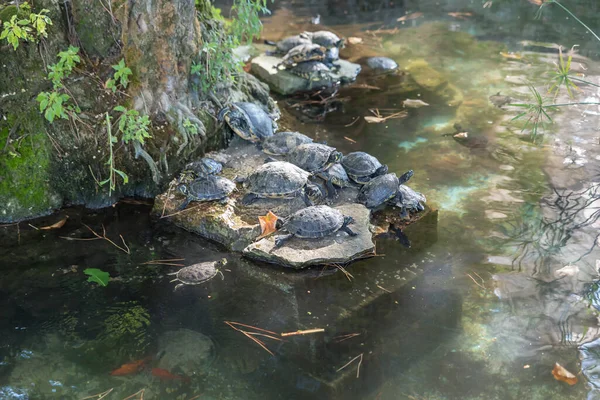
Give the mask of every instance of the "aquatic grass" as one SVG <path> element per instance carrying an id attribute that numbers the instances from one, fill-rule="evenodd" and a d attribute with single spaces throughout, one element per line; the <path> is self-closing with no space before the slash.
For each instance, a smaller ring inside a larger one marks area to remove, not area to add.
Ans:
<path id="1" fill-rule="evenodd" d="M 514 121 L 526 117 L 527 121 L 521 131 L 522 133 L 529 126 L 531 126 L 531 136 L 532 140 L 535 140 L 538 134 L 540 124 L 544 122 L 544 117 L 549 123 L 553 123 L 553 119 L 549 115 L 546 110 L 548 108 L 552 109 L 552 105 L 546 105 L 546 101 L 535 87 L 531 84 L 528 84 L 529 88 L 533 96 L 533 102 L 529 103 L 513 103 L 508 105 L 526 109 L 517 115 L 510 121 Z"/>

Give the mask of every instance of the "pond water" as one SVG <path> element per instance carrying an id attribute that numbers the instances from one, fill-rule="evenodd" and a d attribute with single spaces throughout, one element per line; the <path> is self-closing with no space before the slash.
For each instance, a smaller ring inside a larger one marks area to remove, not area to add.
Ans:
<path id="1" fill-rule="evenodd" d="M 39 231 L 25 223 L 0 228 L 0 335 L 0 399 L 76 399 L 91 398 L 122 399 L 144 390 L 143 399 L 594 399 L 594 372 L 581 375 L 580 357 L 595 366 L 594 351 L 580 352 L 579 347 L 600 337 L 597 316 L 597 207 L 598 108 L 562 110 L 535 145 L 512 120 L 515 110 L 494 108 L 487 98 L 498 92 L 526 100 L 527 81 L 540 86 L 557 55 L 553 46 L 525 47 L 522 40 L 583 45 L 579 62 L 589 75 L 597 78 L 598 64 L 593 61 L 600 44 L 592 44 L 585 32 L 553 8 L 542 20 L 534 21 L 536 7 L 526 1 L 493 1 L 491 8 L 483 8 L 484 1 L 405 1 L 396 2 L 277 1 L 272 17 L 266 18 L 264 37 L 274 40 L 312 27 L 309 20 L 319 14 L 321 25 L 364 42 L 344 48 L 342 57 L 355 61 L 374 54 L 392 57 L 404 68 L 412 62 L 421 71 L 431 70 L 448 82 L 449 93 L 408 86 L 402 74 L 360 78 L 361 88 L 342 89 L 340 106 L 316 123 L 299 114 L 282 97 L 283 123 L 347 152 L 361 150 L 373 154 L 398 174 L 414 168 L 411 186 L 427 195 L 429 205 L 438 212 L 405 230 L 412 246 L 408 249 L 392 238 L 377 240 L 377 256 L 348 265 L 350 277 L 335 269 L 294 272 L 245 260 L 161 220 L 150 219 L 150 205 L 125 203 L 97 212 L 68 209 L 31 225 L 44 226 L 70 216 L 63 228 Z M 190 286 L 174 292 L 170 276 L 179 266 L 228 257 L 222 275 L 200 286 Z M 234 321 L 277 332 L 324 327 L 325 333 L 288 337 L 284 343 L 260 335 L 272 355 L 223 322 Z M 363 118 L 372 108 L 385 112 L 402 111 L 401 102 L 408 98 L 425 100 L 430 106 L 408 110 L 408 116 L 370 125 Z M 551 372 L 556 361 L 579 377 L 574 387 L 554 379 Z M 111 274 L 106 288 L 86 281 L 85 268 L 98 268 Z M 443 134 L 455 133 L 457 120 L 472 139 L 464 145 Z M 593 16 L 597 3 L 580 1 L 573 10 L 583 17 Z M 139 359 L 139 372 L 118 376 L 110 372 Z M 74 240 L 95 237 L 83 224 L 113 240 Z M 405 15 L 416 17 L 400 23 L 395 20 Z M 599 96 L 587 87 L 583 96 Z"/>

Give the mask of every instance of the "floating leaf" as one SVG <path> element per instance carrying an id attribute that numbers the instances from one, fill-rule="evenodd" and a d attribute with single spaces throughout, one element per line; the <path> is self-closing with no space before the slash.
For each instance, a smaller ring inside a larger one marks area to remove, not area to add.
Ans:
<path id="1" fill-rule="evenodd" d="M 562 381 L 565 382 L 570 385 L 574 385 L 578 382 L 578 378 L 559 364 L 557 363 L 556 362 L 552 371 L 552 374 L 556 380 Z"/>
<path id="2" fill-rule="evenodd" d="M 364 116 L 365 121 L 368 123 L 380 123 L 386 121 L 386 118 L 373 116 Z"/>
<path id="3" fill-rule="evenodd" d="M 467 19 L 467 17 L 471 17 L 473 14 L 469 12 L 451 12 L 447 15 L 460 19 Z"/>
<path id="4" fill-rule="evenodd" d="M 362 43 L 363 39 L 358 37 L 348 37 L 347 40 L 348 43 L 353 45 Z"/>
<path id="5" fill-rule="evenodd" d="M 404 107 L 409 108 L 420 108 L 425 106 L 429 106 L 429 104 L 423 101 L 418 99 L 417 100 L 409 99 L 405 99 L 403 103 Z"/>
<path id="6" fill-rule="evenodd" d="M 263 238 L 269 235 L 277 230 L 276 225 L 278 218 L 275 214 L 270 211 L 264 216 L 260 216 L 258 217 L 261 228 L 261 235 L 257 239 Z"/>
<path id="7" fill-rule="evenodd" d="M 41 230 L 47 230 L 58 229 L 64 226 L 68 218 L 68 216 L 65 216 L 65 218 L 51 225 L 38 228 Z"/>
<path id="8" fill-rule="evenodd" d="M 417 19 L 423 16 L 424 14 L 421 12 L 416 12 L 404 16 L 397 19 L 398 22 L 402 22 L 404 21 Z"/>
<path id="9" fill-rule="evenodd" d="M 107 286 L 109 279 L 109 273 L 108 273 L 96 268 L 88 268 L 83 271 L 86 275 L 90 275 L 87 281 L 90 282 L 95 282 L 102 286 Z"/>

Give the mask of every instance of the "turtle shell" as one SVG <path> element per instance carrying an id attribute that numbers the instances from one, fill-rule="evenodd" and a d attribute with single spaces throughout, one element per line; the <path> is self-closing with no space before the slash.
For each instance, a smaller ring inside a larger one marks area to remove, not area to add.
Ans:
<path id="1" fill-rule="evenodd" d="M 349 182 L 349 178 L 343 166 L 339 163 L 335 163 L 329 168 L 318 176 L 320 176 L 325 179 L 330 179 L 333 184 L 339 187 L 344 187 L 348 186 Z"/>
<path id="2" fill-rule="evenodd" d="M 276 43 L 277 50 L 282 53 L 287 53 L 293 48 L 300 45 L 307 44 L 312 44 L 311 40 L 307 38 L 300 35 L 291 36 L 287 37 Z"/>
<path id="3" fill-rule="evenodd" d="M 413 189 L 408 186 L 404 185 L 399 185 L 398 190 L 396 197 L 397 203 L 402 205 L 405 209 L 412 210 L 422 211 L 426 208 L 420 203 L 426 201 L 426 197 L 422 194 L 413 190 Z"/>
<path id="4" fill-rule="evenodd" d="M 341 162 L 349 177 L 357 183 L 365 183 L 372 179 L 371 175 L 375 174 L 383 165 L 374 157 L 364 152 L 353 152 L 343 157 Z"/>
<path id="5" fill-rule="evenodd" d="M 344 215 L 338 210 L 325 205 L 311 206 L 298 211 L 290 216 L 284 223 L 282 228 L 300 238 L 318 238 L 327 236 L 332 234 L 339 230 L 344 225 Z"/>
<path id="6" fill-rule="evenodd" d="M 297 192 L 303 188 L 307 183 L 308 178 L 310 174 L 294 165 L 287 162 L 279 161 L 264 164 L 253 172 L 248 178 L 246 182 L 249 192 L 262 197 L 273 198 L 284 198 Z"/>
<path id="7" fill-rule="evenodd" d="M 322 61 L 325 57 L 325 53 L 326 49 L 317 44 L 302 44 L 291 49 L 283 58 L 280 65 L 286 67 L 290 67 L 295 65 L 299 63 L 313 60 Z"/>
<path id="8" fill-rule="evenodd" d="M 198 284 L 206 281 L 214 277 L 218 273 L 218 269 L 216 267 L 216 262 L 204 262 L 191 265 L 183 268 L 177 272 L 176 276 L 182 283 L 187 284 Z"/>
<path id="9" fill-rule="evenodd" d="M 324 47 L 327 49 L 335 47 L 340 47 L 343 43 L 339 36 L 330 31 L 320 30 L 322 31 L 310 32 L 303 32 L 300 36 L 310 39 L 314 43 Z"/>
<path id="10" fill-rule="evenodd" d="M 251 134 L 260 140 L 263 140 L 268 137 L 272 136 L 274 132 L 273 121 L 269 115 L 261 108 L 254 103 L 244 102 L 233 103 L 234 105 L 243 111 L 248 119 L 250 129 L 252 130 Z"/>
<path id="11" fill-rule="evenodd" d="M 289 153 L 287 158 L 289 162 L 306 171 L 311 172 L 320 171 L 325 169 L 330 166 L 327 165 L 331 155 L 336 149 L 327 145 L 316 143 L 307 143 L 298 146 Z"/>
<path id="12" fill-rule="evenodd" d="M 387 71 L 392 71 L 398 69 L 398 64 L 393 59 L 385 57 L 371 57 L 366 60 L 366 64 L 372 69 L 384 72 Z"/>
<path id="13" fill-rule="evenodd" d="M 194 173 L 198 177 L 202 176 L 213 175 L 219 174 L 222 170 L 223 167 L 222 164 L 210 158 L 205 157 L 201 159 L 187 164 L 184 169 L 184 172 L 190 172 Z"/>
<path id="14" fill-rule="evenodd" d="M 393 198 L 397 193 L 399 185 L 399 181 L 395 173 L 391 173 L 376 177 L 371 180 L 362 187 L 358 195 L 358 201 L 364 204 L 368 208 L 375 208 L 383 204 Z"/>
<path id="15" fill-rule="evenodd" d="M 312 139 L 298 132 L 280 132 L 262 141 L 263 152 L 272 155 L 285 155 L 295 148 L 299 145 L 307 143 L 312 143 Z"/>
<path id="16" fill-rule="evenodd" d="M 330 68 L 326 66 L 323 62 L 319 61 L 308 61 L 306 62 L 302 62 L 291 68 L 287 70 L 293 74 L 301 77 L 305 79 L 318 81 L 319 80 L 324 80 L 328 77 L 327 73 L 330 72 Z"/>
<path id="17" fill-rule="evenodd" d="M 236 187 L 235 183 L 225 178 L 212 175 L 199 178 L 191 182 L 187 187 L 187 197 L 194 201 L 209 201 L 222 199 L 228 196 Z"/>

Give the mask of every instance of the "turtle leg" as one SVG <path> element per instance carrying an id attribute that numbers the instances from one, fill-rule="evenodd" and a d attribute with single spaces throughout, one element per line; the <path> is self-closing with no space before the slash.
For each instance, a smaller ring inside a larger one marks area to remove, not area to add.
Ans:
<path id="1" fill-rule="evenodd" d="M 404 234 L 403 230 L 398 228 L 394 226 L 390 226 L 389 230 L 394 233 L 394 234 L 401 244 L 407 248 L 411 248 L 411 243 L 409 239 L 406 234 Z"/>
<path id="2" fill-rule="evenodd" d="M 346 233 L 350 236 L 357 236 L 358 234 L 350 229 L 348 226 L 350 224 L 354 222 L 354 220 L 352 217 L 348 216 L 344 217 L 344 222 L 340 230 L 345 232 Z"/>
<path id="3" fill-rule="evenodd" d="M 314 205 L 313 203 L 306 192 L 306 191 L 307 190 L 303 189 L 300 194 L 300 195 L 304 201 L 307 207 L 313 206 Z"/>
<path id="4" fill-rule="evenodd" d="M 181 284 L 177 284 L 174 289 L 173 291 L 175 292 L 176 291 L 182 287 L 185 286 L 184 284 L 180 283 Z"/>
<path id="5" fill-rule="evenodd" d="M 326 185 L 328 193 L 328 197 L 331 198 L 336 197 L 334 196 L 338 193 L 337 192 L 332 182 L 332 180 L 330 176 L 329 178 L 325 180 Z"/>
<path id="6" fill-rule="evenodd" d="M 242 204 L 247 206 L 252 204 L 260 198 L 260 197 L 253 193 L 247 193 L 242 199 Z"/>
<path id="7" fill-rule="evenodd" d="M 400 214 L 401 218 L 405 219 L 410 218 L 409 212 L 408 212 L 407 208 L 401 205 L 397 205 L 401 208 L 401 210 Z"/>
<path id="8" fill-rule="evenodd" d="M 183 203 L 182 203 L 178 209 L 178 211 L 184 210 L 187 207 L 191 200 L 188 198 L 186 198 Z"/>
<path id="9" fill-rule="evenodd" d="M 276 238 L 278 239 L 275 239 L 275 244 L 274 248 L 278 248 L 282 246 L 285 242 L 291 239 L 291 238 L 295 236 L 292 234 L 289 234 L 285 235 L 281 235 Z"/>

